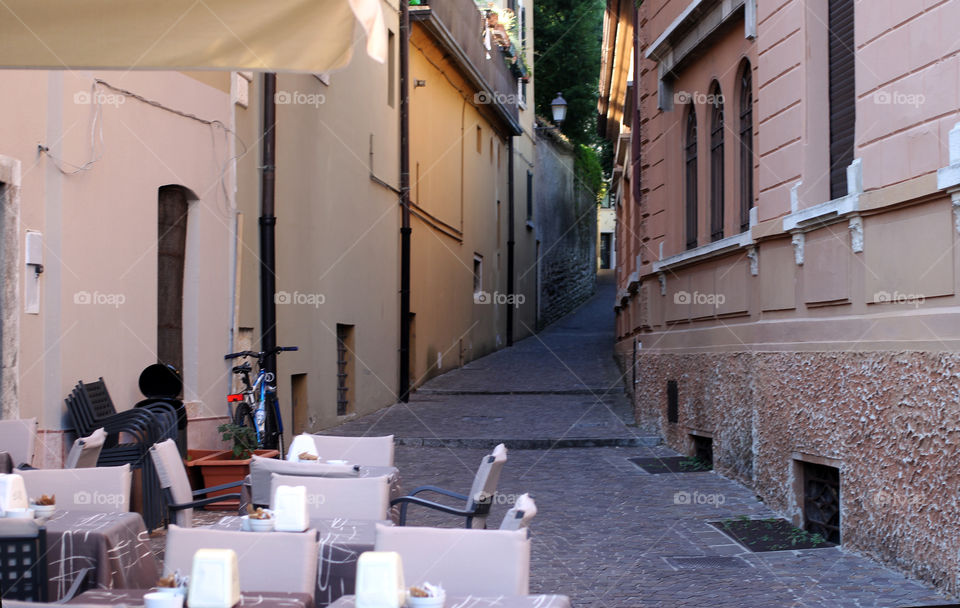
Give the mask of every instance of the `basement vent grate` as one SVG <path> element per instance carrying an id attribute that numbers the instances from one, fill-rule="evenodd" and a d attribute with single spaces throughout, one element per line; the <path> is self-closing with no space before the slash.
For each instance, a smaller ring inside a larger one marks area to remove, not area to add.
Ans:
<path id="1" fill-rule="evenodd" d="M 726 556 L 705 556 L 701 557 L 680 557 L 664 558 L 671 567 L 678 569 L 710 569 L 733 568 L 745 568 L 749 566 L 745 561 L 738 557 Z"/>

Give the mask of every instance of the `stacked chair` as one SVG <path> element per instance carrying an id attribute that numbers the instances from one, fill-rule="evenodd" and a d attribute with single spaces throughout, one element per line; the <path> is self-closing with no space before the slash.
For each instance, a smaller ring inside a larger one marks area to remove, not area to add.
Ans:
<path id="1" fill-rule="evenodd" d="M 97 466 L 113 466 L 128 464 L 135 470 L 140 470 L 143 502 L 143 515 L 147 529 L 152 530 L 161 524 L 163 513 L 159 485 L 156 473 L 148 454 L 149 448 L 155 443 L 167 438 L 175 439 L 177 435 L 177 412 L 170 404 L 158 403 L 144 407 L 117 412 L 102 377 L 92 383 L 79 382 L 65 401 L 78 435 L 90 435 L 102 427 L 107 434 L 97 461 Z"/>

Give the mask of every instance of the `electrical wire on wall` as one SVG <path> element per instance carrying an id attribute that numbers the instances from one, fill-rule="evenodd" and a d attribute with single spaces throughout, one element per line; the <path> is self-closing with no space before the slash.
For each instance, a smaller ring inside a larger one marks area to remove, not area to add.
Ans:
<path id="1" fill-rule="evenodd" d="M 247 146 L 237 134 L 220 120 L 210 120 L 199 117 L 194 114 L 173 108 L 130 91 L 113 85 L 103 79 L 94 79 L 91 89 L 90 100 L 94 107 L 90 133 L 90 159 L 81 165 L 70 163 L 53 155 L 47 146 L 39 146 L 39 151 L 51 159 L 59 171 L 65 175 L 73 175 L 90 170 L 104 155 L 103 117 L 103 98 L 98 91 L 98 87 L 103 87 L 121 95 L 141 102 L 159 109 L 200 123 L 210 127 L 211 145 L 216 151 L 216 129 L 223 133 L 225 144 L 229 136 L 233 136 L 243 150 L 219 164 L 218 180 L 226 202 L 230 197 L 224 178 L 232 163 L 246 154 Z"/>

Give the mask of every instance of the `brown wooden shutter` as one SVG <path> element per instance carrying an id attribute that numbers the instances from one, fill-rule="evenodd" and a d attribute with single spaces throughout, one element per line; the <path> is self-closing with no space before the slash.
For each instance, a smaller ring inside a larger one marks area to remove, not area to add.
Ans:
<path id="1" fill-rule="evenodd" d="M 740 197 L 740 228 L 741 232 L 749 229 L 749 220 L 750 210 L 753 205 L 753 156 L 752 73 L 750 64 L 746 63 L 743 69 L 740 82 Z"/>
<path id="2" fill-rule="evenodd" d="M 829 102 L 830 124 L 830 194 L 832 199 L 847 195 L 846 170 L 854 158 L 854 144 L 856 113 L 854 23 L 854 0 L 830 0 L 828 21 L 829 33 Z"/>
<path id="3" fill-rule="evenodd" d="M 695 110 L 692 103 L 687 114 L 685 152 L 685 183 L 686 191 L 685 195 L 686 207 L 685 219 L 686 223 L 686 248 L 691 249 L 697 247 L 698 243 L 697 209 L 698 205 L 697 196 L 697 127 Z"/>
<path id="4" fill-rule="evenodd" d="M 716 241 L 724 238 L 724 121 L 723 98 L 719 85 L 712 88 L 713 94 L 713 104 L 711 108 L 711 154 L 710 205 L 711 241 Z"/>

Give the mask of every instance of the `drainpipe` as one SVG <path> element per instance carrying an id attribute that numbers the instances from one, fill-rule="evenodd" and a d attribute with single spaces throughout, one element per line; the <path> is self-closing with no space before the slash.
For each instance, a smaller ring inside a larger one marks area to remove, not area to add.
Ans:
<path id="1" fill-rule="evenodd" d="M 410 185 L 409 114 L 409 47 L 410 27 L 408 2 L 401 0 L 399 48 L 399 85 L 400 103 L 399 107 L 400 123 L 400 187 L 402 222 L 401 232 L 400 289 L 400 325 L 399 400 L 404 403 L 409 402 L 410 384 L 410 316 L 411 264 Z"/>
<path id="2" fill-rule="evenodd" d="M 514 137 L 510 136 L 508 140 L 508 220 L 509 224 L 508 228 L 507 290 L 508 298 L 506 298 L 507 313 L 506 315 L 507 323 L 506 336 L 507 346 L 513 346 L 514 306 L 511 302 L 515 299 L 515 288 L 514 273 L 515 257 L 514 253 L 515 247 L 514 206 Z"/>
<path id="3" fill-rule="evenodd" d="M 274 295 L 276 291 L 275 258 L 275 142 L 276 108 L 275 103 L 276 73 L 265 73 L 263 77 L 263 108 L 261 178 L 261 214 L 259 220 L 260 254 L 260 301 L 261 323 L 261 350 L 266 351 L 273 349 L 276 345 L 276 311 Z M 275 354 L 264 360 L 264 367 L 268 373 L 276 374 L 276 363 Z M 266 438 L 267 443 L 266 447 L 276 448 L 282 427 Z"/>

